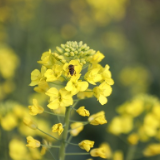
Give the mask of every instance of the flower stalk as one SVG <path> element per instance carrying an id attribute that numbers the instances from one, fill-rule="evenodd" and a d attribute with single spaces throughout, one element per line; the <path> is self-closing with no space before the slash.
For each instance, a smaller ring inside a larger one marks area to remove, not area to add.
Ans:
<path id="1" fill-rule="evenodd" d="M 99 63 L 105 56 L 101 53 L 99 51 L 95 51 L 82 42 L 68 42 L 65 44 L 61 44 L 54 52 L 48 51 L 43 53 L 41 59 L 37 62 L 42 65 L 41 70 L 36 69 L 31 72 L 31 81 L 30 86 L 35 86 L 34 90 L 37 92 L 42 93 L 48 96 L 49 100 L 47 106 L 52 112 L 47 111 L 39 104 L 37 99 L 33 99 L 33 104 L 29 106 L 31 116 L 44 113 L 57 116 L 58 123 L 54 123 L 51 131 L 55 134 L 61 135 L 61 137 L 57 138 L 40 129 L 30 120 L 25 120 L 25 124 L 32 128 L 32 129 L 36 129 L 58 141 L 59 141 L 60 146 L 52 145 L 40 145 L 44 147 L 44 151 L 48 149 L 54 160 L 55 158 L 49 149 L 54 148 L 59 148 L 59 160 L 65 160 L 65 155 L 87 155 L 90 153 L 66 153 L 66 148 L 69 144 L 77 146 L 86 151 L 89 152 L 94 145 L 94 141 L 88 140 L 84 140 L 77 144 L 71 142 L 72 136 L 76 136 L 83 130 L 84 126 L 88 124 L 95 125 L 101 125 L 107 123 L 104 111 L 99 112 L 90 116 L 89 110 L 87 110 L 87 106 L 82 106 L 76 107 L 77 103 L 81 100 L 83 100 L 94 97 L 103 105 L 107 103 L 107 97 L 111 95 L 112 90 L 111 86 L 114 82 L 111 77 L 111 73 L 107 64 L 104 68 Z M 84 117 L 88 117 L 88 121 L 83 121 L 81 122 L 70 119 L 72 112 Z M 82 69 L 88 68 L 85 74 L 82 73 Z M 90 88 L 90 84 L 94 85 L 94 89 Z M 64 123 L 61 123 L 63 117 Z M 71 135 L 68 138 L 68 133 Z"/>
<path id="2" fill-rule="evenodd" d="M 65 149 L 66 143 L 68 132 L 69 124 L 70 112 L 72 108 L 70 107 L 66 107 L 65 117 L 64 122 L 64 126 L 65 124 L 64 130 L 62 136 L 62 142 L 60 150 L 59 158 L 60 160 L 64 160 L 65 158 Z"/>

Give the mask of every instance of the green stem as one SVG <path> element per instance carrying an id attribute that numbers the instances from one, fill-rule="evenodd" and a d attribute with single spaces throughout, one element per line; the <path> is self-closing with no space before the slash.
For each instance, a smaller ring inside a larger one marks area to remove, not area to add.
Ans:
<path id="1" fill-rule="evenodd" d="M 43 131 L 37 127 L 38 130 L 47 135 L 57 140 L 59 140 L 59 139 Z"/>
<path id="2" fill-rule="evenodd" d="M 135 149 L 136 151 L 136 146 L 135 145 L 131 145 L 129 148 L 126 158 L 126 160 L 130 160 L 134 159 Z"/>
<path id="3" fill-rule="evenodd" d="M 70 112 L 72 108 L 70 107 L 66 107 L 65 117 L 64 122 L 64 126 L 65 124 L 64 130 L 62 136 L 62 141 L 60 150 L 59 159 L 60 160 L 65 160 L 65 148 L 68 131 L 69 125 Z"/>
<path id="4" fill-rule="evenodd" d="M 89 155 L 91 153 L 67 153 L 64 155 Z"/>

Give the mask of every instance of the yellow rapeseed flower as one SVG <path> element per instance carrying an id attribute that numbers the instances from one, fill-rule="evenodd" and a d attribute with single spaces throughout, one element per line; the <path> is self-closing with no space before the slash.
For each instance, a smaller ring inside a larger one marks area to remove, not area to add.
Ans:
<path id="1" fill-rule="evenodd" d="M 94 145 L 94 141 L 86 140 L 81 141 L 79 144 L 78 144 L 80 148 L 86 150 L 88 153 L 89 151 Z"/>
<path id="2" fill-rule="evenodd" d="M 55 62 L 56 61 L 51 52 L 51 50 L 48 51 L 43 53 L 41 57 L 41 60 L 36 62 L 38 62 L 38 63 L 43 65 L 47 67 L 47 68 L 51 68 Z"/>
<path id="3" fill-rule="evenodd" d="M 149 136 L 145 133 L 147 132 L 145 131 L 143 126 L 140 126 L 138 129 L 138 133 L 139 139 L 140 141 L 145 142 L 149 140 Z"/>
<path id="4" fill-rule="evenodd" d="M 130 102 L 127 102 L 122 105 L 118 107 L 117 111 L 119 112 L 117 113 L 123 114 L 127 114 L 131 116 L 136 117 L 140 115 L 143 111 L 144 109 L 144 105 L 142 100 L 140 99 L 135 99 Z"/>
<path id="5" fill-rule="evenodd" d="M 45 93 L 49 88 L 49 86 L 47 82 L 46 81 L 42 81 L 37 85 L 39 86 L 34 87 L 34 91 L 38 92 L 39 93 Z"/>
<path id="6" fill-rule="evenodd" d="M 23 160 L 29 159 L 29 157 L 27 153 L 28 153 L 27 150 L 27 149 L 24 142 L 20 140 L 16 139 L 12 139 L 9 143 L 9 154 L 11 158 L 15 160 L 18 159 L 25 159 Z"/>
<path id="7" fill-rule="evenodd" d="M 133 133 L 129 135 L 127 139 L 130 144 L 132 145 L 136 145 L 138 142 L 139 138 L 138 134 L 134 133 Z"/>
<path id="8" fill-rule="evenodd" d="M 87 90 L 83 92 L 79 92 L 77 95 L 77 96 L 79 99 L 83 99 L 87 97 L 88 98 L 94 97 L 93 96 L 93 91 L 91 89 L 87 89 Z"/>
<path id="9" fill-rule="evenodd" d="M 109 132 L 113 134 L 118 135 L 122 133 L 126 133 L 130 132 L 133 128 L 133 118 L 129 116 L 118 116 L 114 117 L 109 125 Z"/>
<path id="10" fill-rule="evenodd" d="M 43 107 L 39 106 L 38 103 L 37 99 L 33 99 L 33 105 L 28 106 L 28 107 L 30 110 L 30 114 L 32 115 L 36 115 L 42 113 L 43 113 L 44 110 Z"/>
<path id="11" fill-rule="evenodd" d="M 88 118 L 88 121 L 91 123 L 89 124 L 96 125 L 101 125 L 107 123 L 107 120 L 105 118 L 105 112 L 103 111 L 101 111 L 97 113 L 92 115 Z"/>
<path id="12" fill-rule="evenodd" d="M 89 86 L 88 82 L 79 80 L 77 79 L 80 77 L 80 73 L 78 76 L 75 76 L 71 77 L 71 78 L 68 82 L 65 88 L 67 91 L 71 92 L 72 95 L 74 95 L 78 93 L 79 92 L 85 91 L 88 87 Z"/>
<path id="13" fill-rule="evenodd" d="M 19 63 L 19 59 L 14 51 L 6 45 L 1 45 L 0 48 L 0 75 L 5 79 L 12 79 L 10 78 L 14 77 L 16 68 L 18 67 Z"/>
<path id="14" fill-rule="evenodd" d="M 88 71 L 85 75 L 84 77 L 86 81 L 87 80 L 90 84 L 96 85 L 96 82 L 100 82 L 102 79 L 102 77 L 100 73 L 99 73 L 101 69 L 102 68 L 95 66 L 97 67 L 93 67 L 90 69 Z"/>
<path id="15" fill-rule="evenodd" d="M 106 104 L 108 100 L 107 99 L 106 97 L 110 95 L 112 93 L 112 89 L 110 85 L 109 85 L 105 82 L 101 83 L 98 87 L 96 87 L 93 89 L 94 95 L 97 99 L 102 105 Z"/>
<path id="16" fill-rule="evenodd" d="M 90 156 L 97 157 L 98 157 L 110 159 L 112 155 L 112 152 L 109 145 L 110 144 L 104 143 L 102 144 L 101 144 L 99 148 L 92 149 L 90 153 L 92 155 Z"/>
<path id="17" fill-rule="evenodd" d="M 32 148 L 35 148 L 40 147 L 41 143 L 37 140 L 30 136 L 27 137 L 27 143 L 29 143 L 25 146 Z"/>
<path id="18" fill-rule="evenodd" d="M 115 151 L 113 155 L 113 160 L 123 160 L 124 159 L 122 151 Z"/>
<path id="19" fill-rule="evenodd" d="M 110 77 L 112 76 L 110 71 L 109 70 L 110 66 L 109 68 L 109 65 L 105 65 L 105 68 L 103 68 L 101 73 L 102 77 L 102 78 L 107 84 L 112 85 L 114 84 L 114 82 L 112 78 Z"/>
<path id="20" fill-rule="evenodd" d="M 73 123 L 70 125 L 71 129 L 70 133 L 72 136 L 76 136 L 82 131 L 84 127 L 83 123 L 79 122 L 74 122 L 76 123 Z"/>
<path id="21" fill-rule="evenodd" d="M 148 136 L 155 136 L 156 134 L 156 132 L 159 126 L 159 121 L 155 116 L 153 113 L 148 113 L 144 118 L 144 125 L 143 126 L 145 131 Z"/>
<path id="22" fill-rule="evenodd" d="M 149 157 L 150 156 L 154 156 L 160 154 L 160 143 L 154 143 L 149 145 L 148 145 L 143 152 L 144 156 Z"/>
<path id="23" fill-rule="evenodd" d="M 30 118 L 26 117 L 23 119 L 24 124 L 26 125 L 32 129 L 36 130 L 37 128 L 37 126 Z"/>
<path id="24" fill-rule="evenodd" d="M 37 69 L 33 70 L 31 73 L 31 83 L 28 85 L 33 86 L 38 85 L 40 82 L 45 81 L 44 73 L 46 72 L 46 67 L 44 66 L 41 67 L 41 72 Z"/>
<path id="25" fill-rule="evenodd" d="M 52 68 L 53 69 L 47 69 L 47 70 L 44 74 L 45 78 L 46 76 L 46 81 L 48 82 L 52 82 L 58 80 L 58 79 L 61 75 L 63 70 L 62 69 L 63 66 L 58 64 L 54 64 Z"/>
<path id="26" fill-rule="evenodd" d="M 31 157 L 29 160 L 31 159 L 35 159 L 33 160 L 38 159 L 42 159 L 42 156 L 39 149 L 38 148 L 34 148 L 33 150 L 33 148 L 29 148 Z"/>
<path id="27" fill-rule="evenodd" d="M 79 107 L 76 111 L 78 114 L 85 117 L 85 116 L 89 116 L 90 114 L 88 110 L 86 110 L 84 106 L 80 106 L 82 107 Z"/>
<path id="28" fill-rule="evenodd" d="M 1 123 L 2 127 L 4 130 L 8 130 L 8 131 L 13 129 L 14 128 L 18 125 L 17 119 L 15 115 L 11 113 L 8 113 L 5 117 L 1 117 Z"/>
<path id="29" fill-rule="evenodd" d="M 50 102 L 47 106 L 51 109 L 58 109 L 60 107 L 66 107 L 73 104 L 73 101 L 71 93 L 66 90 L 63 88 L 59 90 L 53 87 L 49 89 L 46 93 L 46 95 L 50 96 Z"/>
<path id="30" fill-rule="evenodd" d="M 153 107 L 152 111 L 156 118 L 160 120 L 160 114 L 159 116 L 160 110 L 160 104 L 159 103 L 154 106 Z"/>
<path id="31" fill-rule="evenodd" d="M 97 63 L 101 62 L 104 58 L 105 56 L 99 51 L 98 51 L 90 58 L 90 62 L 93 63 Z"/>
<path id="32" fill-rule="evenodd" d="M 60 136 L 63 131 L 63 127 L 62 123 L 59 123 L 52 126 L 52 132 L 58 132 L 58 133 Z"/>

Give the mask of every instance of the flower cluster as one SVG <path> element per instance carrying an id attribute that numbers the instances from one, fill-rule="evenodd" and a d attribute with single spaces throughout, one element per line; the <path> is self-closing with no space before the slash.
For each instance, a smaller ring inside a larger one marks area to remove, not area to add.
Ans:
<path id="1" fill-rule="evenodd" d="M 30 149 L 26 148 L 26 144 L 24 137 L 29 135 L 38 137 L 42 137 L 44 139 L 48 139 L 48 136 L 40 132 L 36 132 L 37 126 L 37 122 L 39 127 L 47 132 L 51 131 L 50 130 L 50 126 L 48 121 L 40 117 L 37 120 L 37 117 L 31 117 L 31 115 L 29 115 L 28 109 L 24 106 L 14 101 L 8 100 L 8 101 L 0 103 L 0 112 L 1 124 L 2 132 L 4 129 L 4 133 L 7 133 L 9 137 L 8 142 L 9 156 L 13 159 L 24 159 L 25 156 L 25 160 L 34 159 L 40 159 L 42 156 L 41 152 L 43 151 L 37 148 L 33 149 Z M 27 126 L 31 126 L 29 127 L 25 127 L 24 122 Z M 52 142 L 54 140 L 50 139 L 51 143 Z M 39 100 L 38 96 L 36 98 Z M 3 132 L 0 133 L 2 135 Z M 42 102 L 42 97 L 41 100 Z M 12 133 L 14 132 L 15 134 Z"/>
<path id="2" fill-rule="evenodd" d="M 109 65 L 105 65 L 105 67 L 103 67 L 99 64 L 105 56 L 99 51 L 95 51 L 82 42 L 67 42 L 66 44 L 62 44 L 53 52 L 49 51 L 42 54 L 41 60 L 37 62 L 42 65 L 41 70 L 36 69 L 32 71 L 31 76 L 31 81 L 30 86 L 35 86 L 34 91 L 42 93 L 49 97 L 47 107 L 52 111 L 50 112 L 40 105 L 37 99 L 33 99 L 32 105 L 29 105 L 30 115 L 34 116 L 38 114 L 45 113 L 52 115 L 56 115 L 59 117 L 64 117 L 64 123 L 58 118 L 59 122 L 53 124 L 51 131 L 58 134 L 57 136 L 51 134 L 44 131 L 30 119 L 26 118 L 24 119 L 24 123 L 31 128 L 35 130 L 39 130 L 40 132 L 44 133 L 57 141 L 62 140 L 59 147 L 60 149 L 60 153 L 59 158 L 64 160 L 66 154 L 70 154 L 65 152 L 65 147 L 69 144 L 76 145 L 85 150 L 89 152 L 94 145 L 94 141 L 90 140 L 83 140 L 78 144 L 71 143 L 71 138 L 67 138 L 68 132 L 70 133 L 70 137 L 76 136 L 83 130 L 84 126 L 88 124 L 95 125 L 101 125 L 107 123 L 105 116 L 105 112 L 101 111 L 92 115 L 90 113 L 85 106 L 80 106 L 76 108 L 77 103 L 82 99 L 96 97 L 102 106 L 107 103 L 107 98 L 112 92 L 112 87 L 110 86 L 114 84 L 111 73 L 109 69 Z M 54 145 L 48 146 L 41 143 L 30 136 L 27 137 L 27 146 L 33 148 L 42 146 L 48 149 L 51 147 L 55 147 Z M 88 120 L 79 122 L 70 120 L 70 113 L 75 110 L 79 116 L 88 117 Z M 106 159 L 106 155 L 100 155 L 103 150 L 94 149 L 91 153 L 90 151 L 91 156 L 95 157 L 99 156 Z"/>
<path id="3" fill-rule="evenodd" d="M 90 92 L 96 97 L 99 102 L 103 105 L 107 103 L 107 97 L 111 94 L 112 90 L 111 86 L 114 82 L 111 76 L 111 73 L 109 69 L 109 65 L 107 65 L 103 68 L 99 63 L 104 57 L 104 55 L 98 51 L 97 52 L 91 49 L 85 44 L 81 42 L 77 43 L 78 42 L 67 42 L 66 44 L 62 44 L 60 47 L 56 47 L 56 50 L 53 52 L 49 51 L 42 54 L 41 60 L 38 61 L 38 63 L 42 64 L 41 71 L 37 69 L 33 70 L 31 74 L 31 81 L 30 86 L 36 86 L 34 89 L 35 91 L 44 93 L 50 97 L 50 102 L 48 105 L 48 107 L 55 110 L 62 107 L 66 107 L 73 104 L 73 96 L 77 94 L 77 97 L 80 93 L 82 97 L 87 97 L 86 92 Z M 82 71 L 86 68 L 88 68 L 86 73 L 83 76 Z M 92 89 L 89 89 L 89 84 L 96 86 Z M 99 85 L 96 84 L 99 83 Z"/>
<path id="4" fill-rule="evenodd" d="M 134 146 L 138 145 L 139 141 L 144 142 L 142 143 L 148 142 L 146 143 L 150 142 L 150 144 L 143 152 L 145 156 L 152 156 L 158 154 L 160 154 L 159 146 L 160 134 L 159 130 L 160 128 L 160 113 L 160 102 L 157 98 L 147 95 L 139 95 L 134 98 L 130 101 L 126 102 L 117 108 L 117 111 L 120 115 L 113 118 L 109 125 L 108 129 L 110 133 L 120 136 L 120 134 L 128 134 L 127 140 L 129 144 Z M 156 142 L 158 143 L 152 143 L 152 139 L 154 139 L 154 142 L 158 141 Z"/>

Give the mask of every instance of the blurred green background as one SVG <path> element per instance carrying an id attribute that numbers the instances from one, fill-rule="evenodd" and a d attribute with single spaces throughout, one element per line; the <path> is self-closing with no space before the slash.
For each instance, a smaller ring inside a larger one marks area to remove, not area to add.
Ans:
<path id="1" fill-rule="evenodd" d="M 80 105 L 86 105 L 92 114 L 101 110 L 105 110 L 108 122 L 116 115 L 115 108 L 138 94 L 144 93 L 153 95 L 159 98 L 160 94 L 160 76 L 159 72 L 160 64 L 160 0 L 70 0 L 0 0 L 0 92 L 1 110 L 4 114 L 0 116 L 1 119 L 7 112 L 7 105 L 12 108 L 14 103 L 18 103 L 26 107 L 29 105 L 29 97 L 34 93 L 33 88 L 28 86 L 30 82 L 30 74 L 35 69 L 40 69 L 40 65 L 36 63 L 40 58 L 42 53 L 50 49 L 54 51 L 55 47 L 67 41 L 82 41 L 95 50 L 98 50 L 104 54 L 106 58 L 102 61 L 102 65 L 109 64 L 112 75 L 115 82 L 112 95 L 108 99 L 108 103 L 102 107 L 95 98 L 92 101 L 88 100 L 80 102 Z M 127 146 L 123 145 L 121 140 L 113 136 L 106 132 L 107 125 L 95 126 L 86 127 L 77 140 L 75 137 L 75 142 L 88 138 L 96 141 L 95 148 L 105 141 L 109 143 L 115 150 L 119 148 L 125 150 L 127 149 Z M 17 133 L 17 129 L 5 131 L 0 125 L 1 129 L 0 134 L 1 138 L 0 149 L 0 158 L 8 160 L 11 158 L 8 146 L 9 142 Z M 69 157 L 70 160 L 75 159 L 75 157 Z"/>

